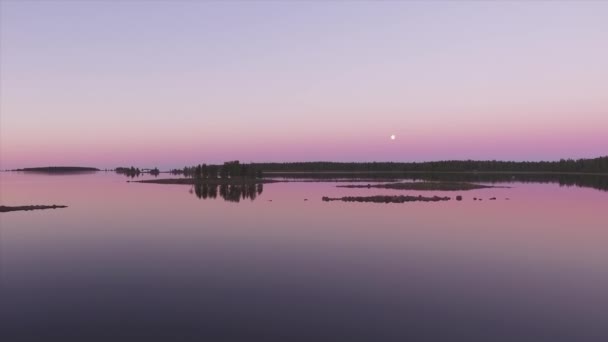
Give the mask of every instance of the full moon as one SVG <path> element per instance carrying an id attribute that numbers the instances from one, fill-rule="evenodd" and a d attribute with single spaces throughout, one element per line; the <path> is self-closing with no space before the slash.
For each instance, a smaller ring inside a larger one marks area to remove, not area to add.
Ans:
<path id="1" fill-rule="evenodd" d="M 391 140 L 395 140 L 396 138 L 396 137 L 394 134 L 390 136 L 390 138 Z"/>

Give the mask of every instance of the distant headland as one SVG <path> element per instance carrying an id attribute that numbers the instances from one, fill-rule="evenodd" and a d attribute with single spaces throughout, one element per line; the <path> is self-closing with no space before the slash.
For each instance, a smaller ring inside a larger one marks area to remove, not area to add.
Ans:
<path id="1" fill-rule="evenodd" d="M 47 209 L 67 208 L 67 206 L 63 205 L 25 205 L 23 206 L 0 206 L 0 212 L 22 211 L 40 210 Z"/>
<path id="2" fill-rule="evenodd" d="M 13 171 L 35 172 L 50 173 L 58 173 L 81 172 L 91 172 L 100 171 L 100 169 L 92 167 L 68 166 L 49 166 L 45 167 L 35 167 L 10 170 Z"/>
<path id="3" fill-rule="evenodd" d="M 503 172 L 518 173 L 608 173 L 608 155 L 596 158 L 584 159 L 561 159 L 557 161 L 510 161 L 488 160 L 449 160 L 422 162 L 332 162 L 328 161 L 306 162 L 266 163 L 253 163 L 252 166 L 265 172 L 279 173 L 284 172 L 311 172 L 322 173 L 342 172 L 363 173 L 386 172 L 465 172 L 488 173 L 499 173 Z"/>

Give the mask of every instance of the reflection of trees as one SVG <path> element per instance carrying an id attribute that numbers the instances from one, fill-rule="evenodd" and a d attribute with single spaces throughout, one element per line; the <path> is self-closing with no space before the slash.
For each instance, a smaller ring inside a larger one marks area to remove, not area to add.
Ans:
<path id="1" fill-rule="evenodd" d="M 230 184 L 212 185 L 201 183 L 194 184 L 194 192 L 197 197 L 202 199 L 217 198 L 219 187 L 219 193 L 220 197 L 227 201 L 234 202 L 239 202 L 245 199 L 255 200 L 258 195 L 262 192 L 263 188 L 262 184 Z"/>

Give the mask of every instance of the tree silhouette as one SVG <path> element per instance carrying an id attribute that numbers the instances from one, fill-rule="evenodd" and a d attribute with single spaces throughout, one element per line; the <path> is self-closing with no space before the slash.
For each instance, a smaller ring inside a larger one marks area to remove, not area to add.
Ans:
<path id="1" fill-rule="evenodd" d="M 202 178 L 204 179 L 208 179 L 209 174 L 207 165 L 206 164 L 202 164 Z"/>
<path id="2" fill-rule="evenodd" d="M 571 172 L 594 173 L 608 173 L 608 156 L 591 159 L 565 159 L 550 162 L 546 161 L 531 162 L 525 161 L 518 162 L 489 160 L 483 161 L 465 160 L 461 161 L 455 160 L 428 162 L 377 162 L 355 163 L 331 162 L 305 162 L 283 163 L 256 163 L 251 166 L 264 171 L 273 171 L 277 172 L 284 171 L 312 172 L 347 171 L 368 172 L 381 171 L 404 172 Z"/>

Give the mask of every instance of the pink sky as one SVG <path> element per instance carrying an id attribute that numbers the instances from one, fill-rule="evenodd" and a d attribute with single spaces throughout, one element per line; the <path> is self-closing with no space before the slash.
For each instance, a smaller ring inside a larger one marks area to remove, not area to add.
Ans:
<path id="1" fill-rule="evenodd" d="M 152 3 L 70 2 L 2 2 L 0 26 L 0 169 L 49 165 L 87 165 L 105 168 L 126 165 L 172 167 L 233 159 L 256 161 L 333 160 L 340 161 L 409 161 L 447 159 L 494 159 L 527 160 L 592 157 L 608 154 L 608 4 L 600 2 L 426 3 L 236 3 L 156 2 Z"/>

